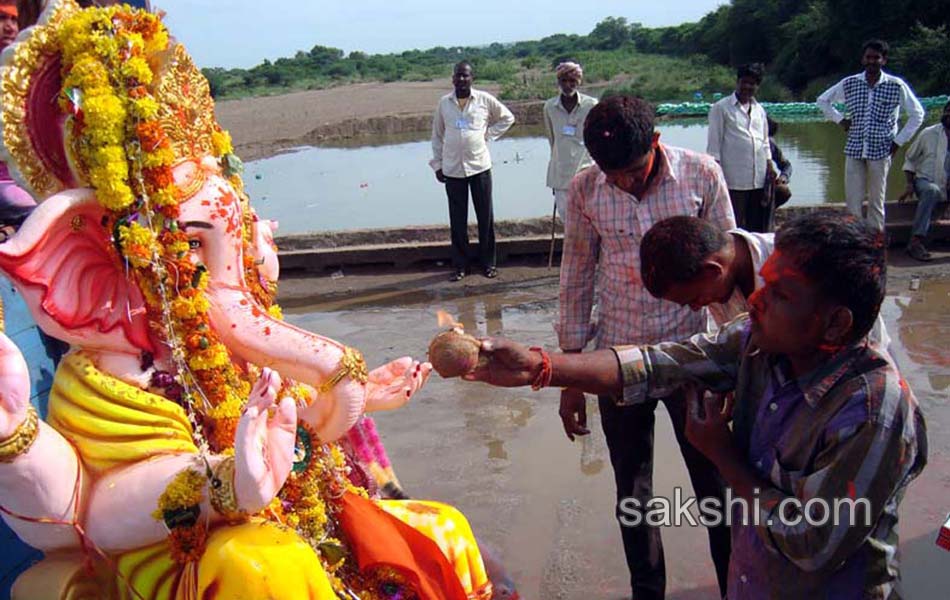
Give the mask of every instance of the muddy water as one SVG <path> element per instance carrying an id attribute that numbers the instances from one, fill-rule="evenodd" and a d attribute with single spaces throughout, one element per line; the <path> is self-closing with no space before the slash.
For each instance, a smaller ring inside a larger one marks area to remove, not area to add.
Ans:
<path id="1" fill-rule="evenodd" d="M 414 496 L 443 500 L 457 506 L 468 516 L 478 536 L 499 550 L 519 584 L 524 598 L 532 600 L 584 600 L 629 598 L 629 583 L 613 509 L 613 480 L 594 402 L 588 401 L 592 435 L 572 444 L 563 434 L 557 413 L 558 391 L 505 390 L 434 377 L 421 394 L 405 409 L 377 415 L 377 421 L 403 486 Z M 887 299 L 884 309 L 896 356 L 927 413 L 931 447 L 930 465 L 905 498 L 901 533 L 906 598 L 927 600 L 945 598 L 950 579 L 946 554 L 934 546 L 936 531 L 950 509 L 948 456 L 950 451 L 950 354 L 943 350 L 950 335 L 950 280 L 924 281 L 916 291 L 900 290 Z M 435 311 L 438 307 L 453 313 L 469 330 L 482 334 L 499 334 L 534 344 L 555 347 L 556 287 L 550 283 L 463 298 L 432 293 L 412 298 L 400 297 L 398 306 L 383 296 L 356 309 L 318 307 L 294 311 L 289 321 L 361 348 L 372 366 L 405 354 L 422 357 L 435 327 Z M 668 597 L 683 600 L 715 599 L 717 594 L 704 530 L 685 526 L 663 530 L 668 576 Z M 655 454 L 655 494 L 671 497 L 676 486 L 691 494 L 688 478 L 665 411 L 658 409 Z"/>
<path id="2" fill-rule="evenodd" d="M 428 163 L 432 151 L 428 140 L 401 138 L 361 139 L 362 146 L 306 148 L 248 163 L 245 178 L 248 190 L 260 215 L 280 221 L 282 233 L 291 233 L 446 223 L 448 219 L 444 187 L 436 182 Z M 495 219 L 509 219 L 551 215 L 553 201 L 550 190 L 544 187 L 549 151 L 548 143 L 540 130 L 522 129 L 492 144 Z M 844 132 L 832 123 L 783 123 L 776 140 L 794 166 L 792 204 L 820 204 L 826 202 L 844 202 Z M 707 128 L 705 121 L 664 123 L 659 126 L 663 142 L 705 152 Z M 902 153 L 897 156 L 889 179 L 888 198 L 896 198 L 903 190 Z"/>

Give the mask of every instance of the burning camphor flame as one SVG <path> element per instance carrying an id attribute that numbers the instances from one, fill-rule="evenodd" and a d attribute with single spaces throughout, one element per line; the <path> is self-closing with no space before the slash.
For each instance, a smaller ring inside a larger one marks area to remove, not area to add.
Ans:
<path id="1" fill-rule="evenodd" d="M 462 324 L 456 321 L 454 317 L 449 313 L 440 309 L 437 312 L 437 320 L 439 327 L 452 328 L 462 331 L 464 328 Z"/>

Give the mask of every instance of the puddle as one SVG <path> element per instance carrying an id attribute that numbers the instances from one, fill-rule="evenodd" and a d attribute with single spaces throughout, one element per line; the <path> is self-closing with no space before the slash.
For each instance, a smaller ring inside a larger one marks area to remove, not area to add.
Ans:
<path id="1" fill-rule="evenodd" d="M 592 434 L 571 444 L 564 435 L 558 414 L 558 390 L 500 389 L 434 377 L 418 397 L 405 409 L 374 415 L 400 480 L 411 495 L 449 502 L 464 512 L 478 535 L 500 550 L 526 598 L 577 600 L 629 597 L 628 576 L 613 511 L 614 482 L 593 396 L 588 398 L 588 423 Z M 943 598 L 950 581 L 950 571 L 933 567 L 946 557 L 933 545 L 934 533 L 950 507 L 947 478 L 950 413 L 946 396 L 950 390 L 950 354 L 943 349 L 950 337 L 950 280 L 923 280 L 916 291 L 901 290 L 886 299 L 883 312 L 904 374 L 925 408 L 931 445 L 930 466 L 910 489 L 904 502 L 901 529 L 904 596 L 924 600 Z M 371 367 L 404 355 L 424 357 L 430 339 L 437 331 L 435 310 L 447 310 L 476 335 L 498 334 L 551 348 L 556 346 L 557 285 L 550 283 L 528 288 L 462 297 L 406 294 L 374 300 L 354 299 L 322 312 L 300 309 L 287 317 L 291 322 L 361 349 Z M 663 530 L 668 578 L 668 598 L 684 600 L 716 599 L 717 595 L 705 531 L 696 527 Z M 662 408 L 656 413 L 654 493 L 671 497 L 676 487 L 691 495 L 689 480 L 667 416 Z"/>

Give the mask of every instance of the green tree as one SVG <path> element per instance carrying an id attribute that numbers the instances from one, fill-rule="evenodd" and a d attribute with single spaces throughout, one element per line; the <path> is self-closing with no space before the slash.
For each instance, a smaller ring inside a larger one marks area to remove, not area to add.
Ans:
<path id="1" fill-rule="evenodd" d="M 627 41 L 631 39 L 631 33 L 625 17 L 608 17 L 596 25 L 594 29 L 588 36 L 594 48 L 605 50 L 617 49 Z"/>

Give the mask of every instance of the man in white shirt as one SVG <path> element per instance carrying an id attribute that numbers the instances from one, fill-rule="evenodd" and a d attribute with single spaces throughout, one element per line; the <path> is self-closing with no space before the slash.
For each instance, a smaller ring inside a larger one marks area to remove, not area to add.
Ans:
<path id="1" fill-rule="evenodd" d="M 765 194 L 766 180 L 771 157 L 766 110 L 754 98 L 762 80 L 765 68 L 759 63 L 741 65 L 737 70 L 737 83 L 735 92 L 714 104 L 709 113 L 707 152 L 719 162 L 724 172 L 738 226 L 749 231 L 765 232 L 771 230 L 772 216 L 771 199 Z"/>
<path id="2" fill-rule="evenodd" d="M 472 88 L 473 70 L 469 62 L 463 61 L 455 66 L 452 80 L 455 90 L 441 98 L 433 117 L 432 138 L 433 159 L 429 162 L 438 181 L 445 184 L 448 198 L 451 233 L 453 272 L 449 281 L 458 281 L 464 278 L 468 264 L 468 190 L 470 189 L 478 223 L 479 245 L 479 258 L 485 277 L 492 278 L 497 276 L 492 198 L 491 159 L 486 142 L 500 138 L 514 123 L 514 115 L 491 94 Z"/>
<path id="3" fill-rule="evenodd" d="M 923 122 L 924 110 L 911 89 L 903 80 L 882 71 L 887 62 L 888 44 L 880 40 L 872 40 L 864 43 L 862 61 L 865 71 L 845 78 L 819 96 L 817 103 L 827 118 L 839 124 L 848 133 L 846 145 L 845 191 L 847 207 L 854 216 L 862 217 L 862 206 L 866 195 L 868 200 L 867 220 L 874 227 L 883 231 L 885 223 L 884 206 L 887 177 L 892 157 L 900 146 L 910 141 Z M 898 132 L 898 123 L 901 107 L 908 113 L 908 121 Z M 834 102 L 842 102 L 846 105 L 847 117 L 834 107 Z"/>
<path id="4" fill-rule="evenodd" d="M 598 99 L 579 92 L 578 87 L 582 84 L 583 70 L 579 63 L 568 60 L 560 63 L 556 68 L 557 81 L 560 94 L 546 101 L 543 110 L 545 130 L 551 149 L 551 155 L 547 172 L 547 186 L 552 189 L 557 211 L 563 221 L 566 217 L 566 209 L 569 184 L 576 173 L 592 165 L 593 161 L 587 151 L 583 141 L 583 128 L 586 117 L 592 107 L 596 105 Z"/>
<path id="5" fill-rule="evenodd" d="M 937 203 L 948 199 L 948 179 L 950 179 L 950 152 L 948 152 L 948 140 L 950 140 L 950 101 L 944 107 L 940 123 L 924 129 L 911 145 L 905 157 L 904 168 L 908 187 L 898 200 L 903 201 L 913 195 L 917 195 L 918 203 L 912 228 L 912 236 L 907 248 L 908 255 L 918 260 L 929 261 L 933 259 L 924 244 L 930 225 L 932 212 Z"/>
<path id="6" fill-rule="evenodd" d="M 674 216 L 657 222 L 645 234 L 640 244 L 641 276 L 644 286 L 651 295 L 699 311 L 707 307 L 717 329 L 749 310 L 748 298 L 764 286 L 762 267 L 775 250 L 775 234 L 750 232 L 739 229 L 724 231 L 709 221 L 689 216 Z M 879 314 L 868 336 L 871 343 L 887 351 L 891 341 L 882 319 Z"/>

